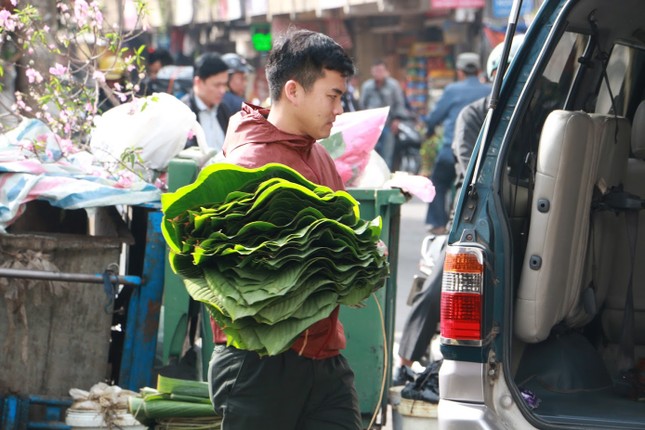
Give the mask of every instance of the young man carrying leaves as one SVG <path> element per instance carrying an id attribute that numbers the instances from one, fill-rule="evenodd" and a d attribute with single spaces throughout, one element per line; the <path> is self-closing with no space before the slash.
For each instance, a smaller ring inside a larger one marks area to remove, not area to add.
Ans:
<path id="1" fill-rule="evenodd" d="M 287 430 L 359 430 L 362 426 L 353 373 L 340 351 L 345 347 L 345 338 L 337 307 L 330 315 L 314 324 L 302 333 L 288 351 L 272 356 L 260 356 L 256 353 L 225 346 L 226 338 L 217 326 L 213 327 L 217 344 L 209 368 L 211 396 L 215 409 L 223 418 L 222 429 L 227 430 L 249 430 L 264 429 Z M 341 98 L 355 69 L 352 61 L 338 44 L 326 35 L 305 30 L 292 30 L 275 44 L 267 60 L 266 71 L 272 102 L 271 110 L 244 104 L 241 111 L 231 118 L 223 149 L 227 161 L 248 168 L 255 168 L 270 163 L 280 163 L 289 166 L 314 183 L 324 185 L 334 190 L 342 190 L 344 186 L 331 157 L 315 140 L 329 136 L 335 117 L 342 113 Z"/>

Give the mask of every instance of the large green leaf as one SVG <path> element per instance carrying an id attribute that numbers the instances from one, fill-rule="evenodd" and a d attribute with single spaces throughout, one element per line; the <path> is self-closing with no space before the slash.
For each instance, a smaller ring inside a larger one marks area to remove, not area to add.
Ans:
<path id="1" fill-rule="evenodd" d="M 360 218 L 358 202 L 348 193 L 313 184 L 288 167 L 275 164 L 258 169 L 247 169 L 227 164 L 215 164 L 204 170 L 195 183 L 161 199 L 164 216 L 162 229 L 171 249 L 170 256 L 171 268 L 183 278 L 189 294 L 196 300 L 205 303 L 211 315 L 227 335 L 229 344 L 263 354 L 276 354 L 289 348 L 302 331 L 329 315 L 337 305 L 359 306 L 376 289 L 382 287 L 389 270 L 386 257 L 377 245 L 381 230 L 381 219 L 365 220 Z"/>

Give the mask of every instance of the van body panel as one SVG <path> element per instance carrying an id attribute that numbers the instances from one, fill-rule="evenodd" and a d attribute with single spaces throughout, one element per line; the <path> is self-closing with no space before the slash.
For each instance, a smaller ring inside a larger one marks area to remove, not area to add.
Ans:
<path id="1" fill-rule="evenodd" d="M 484 364 L 461 361 L 448 360 L 444 358 L 440 371 L 439 383 L 441 388 L 441 396 L 443 398 L 470 403 L 484 403 L 484 394 L 482 386 L 482 382 L 484 378 Z M 480 381 L 474 384 L 473 381 Z"/>
<path id="2" fill-rule="evenodd" d="M 509 428 L 504 425 L 487 407 L 482 404 L 459 402 L 447 400 L 442 400 L 438 406 L 439 425 L 439 430 L 493 430 Z"/>

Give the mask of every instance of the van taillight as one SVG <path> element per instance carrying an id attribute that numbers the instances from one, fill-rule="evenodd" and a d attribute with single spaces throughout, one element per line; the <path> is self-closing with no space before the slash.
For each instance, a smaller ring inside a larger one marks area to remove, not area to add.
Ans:
<path id="1" fill-rule="evenodd" d="M 460 345 L 481 345 L 482 335 L 482 301 L 484 264 L 482 250 L 476 247 L 468 246 L 448 246 L 446 249 L 441 298 L 441 342 L 447 344 Z"/>

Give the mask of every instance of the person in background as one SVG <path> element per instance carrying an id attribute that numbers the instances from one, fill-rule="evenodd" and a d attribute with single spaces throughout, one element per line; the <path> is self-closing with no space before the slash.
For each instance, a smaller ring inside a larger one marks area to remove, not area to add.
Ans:
<path id="1" fill-rule="evenodd" d="M 341 352 L 346 343 L 343 326 L 338 318 L 339 310 L 337 306 L 328 317 L 315 323 L 302 333 L 288 351 L 272 356 L 261 357 L 255 352 L 225 346 L 226 340 L 218 326 L 212 321 L 216 344 L 210 364 L 208 377 L 212 402 L 217 413 L 223 417 L 222 430 L 361 430 L 362 423 L 353 372 Z M 256 168 L 272 162 L 284 164 L 296 170 L 309 180 L 338 191 L 345 188 L 330 154 L 316 140 L 329 136 L 336 117 L 342 113 L 341 97 L 347 89 L 348 80 L 355 72 L 354 64 L 342 47 L 326 35 L 308 30 L 291 30 L 275 43 L 267 58 L 266 71 L 272 104 L 269 110 L 244 103 L 241 110 L 231 118 L 224 147 L 224 160 L 248 168 Z"/>
<path id="2" fill-rule="evenodd" d="M 460 112 L 455 123 L 455 132 L 452 145 L 452 149 L 456 159 L 457 185 L 459 186 L 462 181 L 469 163 L 472 153 L 488 110 L 489 94 L 465 106 Z M 497 72 L 503 48 L 503 42 L 494 47 L 488 57 L 486 71 L 488 80 L 492 83 Z M 512 61 L 524 39 L 524 35 L 516 35 L 512 40 L 509 52 L 508 62 Z"/>
<path id="3" fill-rule="evenodd" d="M 237 112 L 241 109 L 242 103 L 246 101 L 247 82 L 249 74 L 254 73 L 254 68 L 242 57 L 235 53 L 228 53 L 221 56 L 229 67 L 228 89 L 223 98 L 222 102 L 231 114 L 231 115 Z"/>
<path id="4" fill-rule="evenodd" d="M 100 57 L 97 64 L 99 71 L 103 73 L 104 81 L 99 84 L 99 91 L 98 112 L 103 113 L 114 107 L 119 105 L 124 102 L 118 94 L 125 92 L 127 76 L 127 66 L 122 57 L 111 52 L 107 52 Z"/>
<path id="5" fill-rule="evenodd" d="M 226 106 L 221 103 L 228 86 L 229 67 L 218 53 L 210 52 L 200 55 L 195 61 L 194 66 L 192 90 L 181 99 L 196 114 L 198 121 L 204 130 L 207 146 L 219 152 L 223 148 L 225 134 L 228 127 L 228 122 L 231 115 Z M 193 136 L 186 144 L 186 148 L 197 145 L 196 140 Z"/>
<path id="6" fill-rule="evenodd" d="M 390 76 L 389 72 L 385 64 L 382 60 L 378 59 L 373 64 L 371 68 L 372 78 L 364 82 L 361 88 L 359 104 L 362 109 L 368 109 L 389 106 L 390 108 L 386 123 L 375 147 L 375 149 L 385 161 L 391 170 L 393 166 L 395 145 L 395 136 L 398 131 L 399 119 L 407 117 L 403 92 L 398 81 Z"/>
<path id="7" fill-rule="evenodd" d="M 156 79 L 159 71 L 162 67 L 174 64 L 174 60 L 169 51 L 160 48 L 149 50 L 148 55 L 146 61 L 146 74 L 149 79 L 152 80 Z"/>
<path id="8" fill-rule="evenodd" d="M 475 53 L 468 52 L 458 55 L 456 63 L 458 81 L 446 86 L 441 97 L 425 121 L 427 128 L 427 135 L 432 137 L 435 129 L 439 124 L 443 124 L 443 140 L 438 152 L 430 179 L 435 187 L 436 195 L 434 199 L 428 206 L 426 221 L 430 233 L 437 234 L 443 234 L 447 233 L 449 199 L 456 175 L 455 166 L 455 158 L 452 151 L 452 144 L 456 119 L 460 111 L 468 104 L 487 95 L 491 89 L 490 85 L 479 81 L 480 63 L 480 56 Z"/>
<path id="9" fill-rule="evenodd" d="M 356 77 L 353 77 L 348 84 L 347 91 L 343 95 L 341 99 L 342 104 L 344 112 L 353 112 L 359 109 L 359 102 L 358 97 L 356 97 L 357 90 L 356 83 Z"/>
<path id="10" fill-rule="evenodd" d="M 174 64 L 174 60 L 169 51 L 160 48 L 158 49 L 150 48 L 145 59 L 146 63 L 146 73 L 140 84 L 140 89 L 138 92 L 138 96 L 146 96 L 159 91 L 165 91 L 167 87 L 161 87 L 157 82 L 157 77 L 159 72 L 164 66 L 168 66 Z M 132 70 L 133 76 L 138 73 L 136 70 Z"/>

